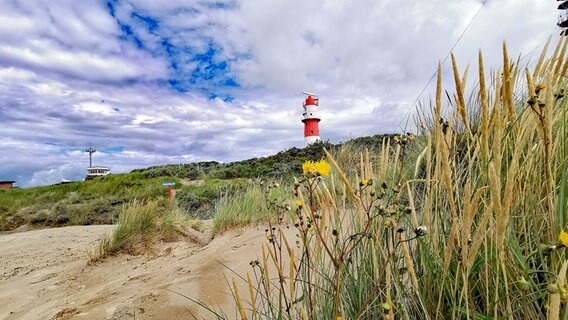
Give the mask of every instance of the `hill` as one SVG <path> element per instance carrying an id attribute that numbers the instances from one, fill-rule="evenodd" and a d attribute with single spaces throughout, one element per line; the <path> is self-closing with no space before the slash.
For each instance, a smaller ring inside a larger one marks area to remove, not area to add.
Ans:
<path id="1" fill-rule="evenodd" d="M 161 185 L 165 181 L 177 183 L 174 189 L 176 201 L 169 204 L 193 216 L 200 218 L 211 218 L 214 213 L 214 205 L 221 194 L 235 192 L 252 183 L 251 179 L 280 179 L 290 177 L 300 172 L 302 163 L 307 160 L 316 160 L 323 157 L 323 148 L 332 149 L 347 146 L 363 149 L 367 148 L 374 150 L 378 149 L 385 135 L 362 137 L 339 144 L 324 142 L 313 144 L 305 148 L 292 148 L 270 156 L 228 163 L 221 163 L 212 161 L 183 164 L 175 164 L 138 169 L 126 174 L 115 174 L 87 181 L 20 189 L 0 190 L 0 231 L 10 231 L 24 225 L 35 227 L 54 227 L 72 225 L 112 224 L 117 218 L 122 205 L 134 199 L 148 200 L 152 199 L 167 200 L 167 189 Z"/>

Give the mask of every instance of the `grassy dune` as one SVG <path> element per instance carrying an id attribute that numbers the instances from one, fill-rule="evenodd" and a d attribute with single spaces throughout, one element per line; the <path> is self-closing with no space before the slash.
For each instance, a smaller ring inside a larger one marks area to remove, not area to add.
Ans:
<path id="1" fill-rule="evenodd" d="M 527 69 L 510 59 L 503 45 L 503 66 L 494 72 L 487 72 L 480 52 L 474 91 L 469 100 L 465 97 L 467 73 L 461 74 L 452 56 L 455 89 L 448 104 L 443 104 L 442 73 L 439 69 L 435 102 L 417 120 L 424 133 L 420 140 L 407 134 L 385 142 L 381 152 L 356 153 L 340 149 L 326 156 L 333 169 L 329 176 L 308 170 L 294 186 L 293 223 L 297 229 L 297 239 L 286 238 L 275 211 L 266 235 L 267 241 L 259 259 L 251 262 L 251 272 L 241 278 L 249 284 L 245 293 L 234 284 L 233 292 L 242 319 L 564 319 L 568 317 L 567 253 L 568 195 L 568 99 L 565 95 L 568 64 L 566 53 L 568 42 L 565 37 L 549 55 L 545 47 L 535 68 Z"/>
<path id="2" fill-rule="evenodd" d="M 11 230 L 25 224 L 41 227 L 72 225 L 105 224 L 114 223 L 123 204 L 133 200 L 164 199 L 166 195 L 166 188 L 161 185 L 165 181 L 176 182 L 176 204 L 180 210 L 198 218 L 209 219 L 215 215 L 217 201 L 224 201 L 221 195 L 226 198 L 240 192 L 250 186 L 252 179 L 265 178 L 289 178 L 299 170 L 303 161 L 323 158 L 322 146 L 333 149 L 343 146 L 360 149 L 366 147 L 373 149 L 377 148 L 385 135 L 376 136 L 362 137 L 336 145 L 325 142 L 314 144 L 306 148 L 292 148 L 267 157 L 250 159 L 231 163 L 205 162 L 161 166 L 139 169 L 127 174 L 115 174 L 89 181 L 75 182 L 68 184 L 6 190 L 0 190 L 0 231 Z"/>
<path id="3" fill-rule="evenodd" d="M 111 175 L 93 180 L 66 184 L 29 188 L 5 190 L 0 190 L 0 230 L 10 230 L 23 224 L 29 224 L 36 226 L 84 225 L 95 224 L 110 224 L 116 219 L 123 204 L 135 199 L 162 199 L 167 196 L 164 188 L 160 184 L 165 181 L 175 181 L 179 183 L 179 179 L 171 177 L 162 177 L 147 179 L 141 173 L 136 174 L 121 174 Z"/>

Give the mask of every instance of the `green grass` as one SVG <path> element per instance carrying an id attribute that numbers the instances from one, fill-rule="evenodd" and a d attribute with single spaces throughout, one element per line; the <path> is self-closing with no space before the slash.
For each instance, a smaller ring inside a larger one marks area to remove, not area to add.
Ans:
<path id="1" fill-rule="evenodd" d="M 195 226 L 188 219 L 188 217 L 180 212 L 170 203 L 166 200 L 158 200 L 142 201 L 134 200 L 122 206 L 122 208 L 119 214 L 116 226 L 111 234 L 105 236 L 89 254 L 89 261 L 94 262 L 98 261 L 109 255 L 115 254 L 121 252 L 133 255 L 144 253 L 156 240 L 175 240 L 179 235 L 179 233 L 183 228 Z"/>
<path id="2" fill-rule="evenodd" d="M 108 224 L 113 223 L 117 217 L 122 205 L 135 199 L 166 199 L 168 190 L 160 184 L 164 181 L 171 181 L 180 182 L 178 178 L 170 177 L 145 178 L 141 173 L 132 173 L 130 174 L 116 174 L 92 180 L 59 185 L 43 186 L 42 187 L 0 190 L 0 230 L 10 230 L 27 223 L 37 227 L 68 225 Z"/>
<path id="3" fill-rule="evenodd" d="M 276 219 L 279 213 L 287 212 L 286 205 L 291 205 L 282 199 L 286 199 L 286 189 L 281 187 L 273 188 L 275 181 L 261 185 L 259 181 L 245 187 L 241 187 L 236 189 L 232 188 L 225 189 L 216 204 L 215 214 L 213 220 L 213 234 L 221 233 L 228 230 L 245 226 L 255 223 L 263 222 Z"/>

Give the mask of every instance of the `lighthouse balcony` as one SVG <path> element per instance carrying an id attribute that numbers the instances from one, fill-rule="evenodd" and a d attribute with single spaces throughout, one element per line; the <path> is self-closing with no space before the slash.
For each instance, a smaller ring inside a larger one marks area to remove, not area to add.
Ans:
<path id="1" fill-rule="evenodd" d="M 305 122 L 311 120 L 316 120 L 317 122 L 321 121 L 320 117 L 318 116 L 307 116 L 302 119 L 302 122 Z"/>

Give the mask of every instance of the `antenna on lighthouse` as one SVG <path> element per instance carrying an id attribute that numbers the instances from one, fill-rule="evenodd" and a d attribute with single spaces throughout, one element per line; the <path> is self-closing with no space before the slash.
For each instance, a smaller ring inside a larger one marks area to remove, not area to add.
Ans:
<path id="1" fill-rule="evenodd" d="M 96 152 L 96 150 L 92 148 L 91 144 L 88 149 L 87 149 L 84 151 L 89 153 L 89 167 L 92 167 L 92 154 Z"/>

